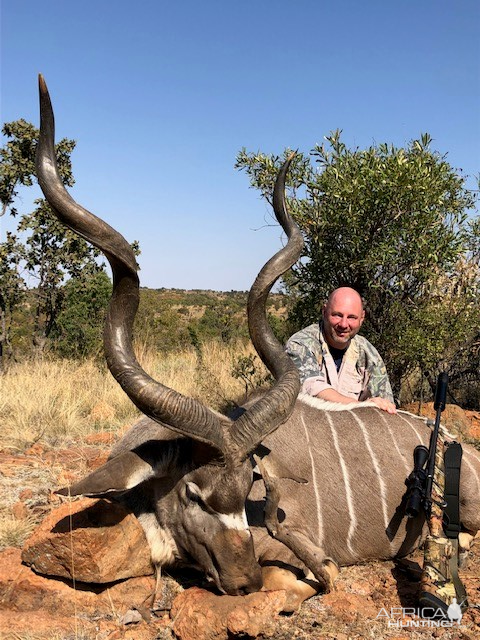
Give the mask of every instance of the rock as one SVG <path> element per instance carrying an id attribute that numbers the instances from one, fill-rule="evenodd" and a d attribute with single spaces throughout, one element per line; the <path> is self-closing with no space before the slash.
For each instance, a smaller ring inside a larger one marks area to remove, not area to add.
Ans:
<path id="1" fill-rule="evenodd" d="M 78 479 L 78 472 L 69 471 L 64 468 L 58 476 L 57 479 L 58 486 L 62 487 L 63 486 L 67 486 L 75 483 Z"/>
<path id="2" fill-rule="evenodd" d="M 17 501 L 12 507 L 12 512 L 16 520 L 24 520 L 28 518 L 28 510 L 26 506 L 23 501 Z"/>
<path id="3" fill-rule="evenodd" d="M 467 411 L 466 414 L 470 421 L 470 427 L 468 433 L 469 437 L 480 440 L 480 412 L 474 411 Z"/>
<path id="4" fill-rule="evenodd" d="M 451 434 L 463 437 L 468 436 L 472 425 L 472 421 L 465 411 L 457 405 L 447 404 L 442 414 L 442 423 Z M 436 413 L 432 402 L 422 404 L 420 415 L 428 418 L 435 419 Z M 405 410 L 418 415 L 419 402 L 415 402 L 405 406 Z"/>
<path id="5" fill-rule="evenodd" d="M 106 445 L 112 445 L 117 437 L 114 432 L 100 432 L 92 434 L 85 436 L 85 442 L 91 445 L 95 445 L 96 444 L 101 445 L 105 444 Z"/>
<path id="6" fill-rule="evenodd" d="M 27 449 L 26 448 L 25 454 L 31 456 L 42 456 L 45 450 L 45 447 L 41 444 L 37 442 Z"/>
<path id="7" fill-rule="evenodd" d="M 0 553 L 0 638 L 3 632 L 9 632 L 14 637 L 24 637 L 28 630 L 32 637 L 52 638 L 52 629 L 59 633 L 67 631 L 71 634 L 79 623 L 79 613 L 85 626 L 89 616 L 95 622 L 91 629 L 92 633 L 98 624 L 98 618 L 103 616 L 107 620 L 111 619 L 113 614 L 117 620 L 129 610 L 142 604 L 151 594 L 154 588 L 154 579 L 150 577 L 135 578 L 110 585 L 87 585 L 78 583 L 74 586 L 63 580 L 49 578 L 38 575 L 21 563 L 21 550 L 14 548 L 8 548 Z"/>
<path id="8" fill-rule="evenodd" d="M 34 494 L 33 493 L 32 489 L 24 489 L 19 495 L 19 497 L 21 501 L 24 501 L 32 499 Z"/>
<path id="9" fill-rule="evenodd" d="M 58 616 L 52 613 L 45 614 L 41 613 L 38 615 L 32 616 L 31 612 L 15 612 L 14 616 L 10 611 L 6 611 L 0 610 L 0 638 L 7 640 L 22 640 L 26 639 L 43 640 L 52 640 L 52 638 L 75 638 L 75 633 L 78 623 L 73 614 L 69 617 L 62 616 Z M 92 631 L 96 628 L 92 625 Z M 52 635 L 54 629 L 55 635 Z"/>
<path id="10" fill-rule="evenodd" d="M 68 449 L 51 449 L 44 454 L 42 460 L 48 463 L 59 464 L 64 468 L 69 469 L 78 473 L 78 469 L 87 464 L 91 460 L 105 453 L 103 448 L 92 446 L 76 446 Z"/>
<path id="11" fill-rule="evenodd" d="M 135 609 L 131 609 L 127 611 L 125 615 L 121 618 L 120 623 L 124 625 L 133 624 L 137 623 L 142 622 L 143 618 L 139 611 Z"/>
<path id="12" fill-rule="evenodd" d="M 107 462 L 109 455 L 108 453 L 103 453 L 93 458 L 88 460 L 86 464 L 88 470 L 90 471 L 94 470 L 98 468 Z"/>
<path id="13" fill-rule="evenodd" d="M 369 581 L 365 580 L 355 580 L 350 584 L 350 588 L 353 593 L 363 596 L 371 595 L 372 591 L 372 585 Z"/>
<path id="14" fill-rule="evenodd" d="M 99 423 L 111 420 L 115 417 L 115 409 L 111 405 L 104 401 L 100 401 L 93 407 L 88 416 L 89 420 L 96 423 Z"/>
<path id="15" fill-rule="evenodd" d="M 149 640 L 164 636 L 158 635 L 168 626 L 168 622 L 163 620 L 154 620 L 148 624 L 141 622 L 135 624 L 129 633 L 128 628 L 121 624 L 121 620 L 128 610 L 141 605 L 152 593 L 154 586 L 153 577 L 134 578 L 111 585 L 94 587 L 79 583 L 74 587 L 61 580 L 43 577 L 36 574 L 28 567 L 21 564 L 20 550 L 10 548 L 0 553 L 0 638 L 34 638 L 38 640 L 49 640 L 53 638 L 101 638 L 107 640 Z"/>
<path id="16" fill-rule="evenodd" d="M 378 607 L 368 599 L 352 593 L 348 593 L 338 590 L 329 593 L 322 597 L 322 604 L 330 608 L 333 615 L 344 624 L 354 622 L 360 615 L 365 618 L 375 619 L 378 613 Z"/>
<path id="17" fill-rule="evenodd" d="M 103 584 L 129 578 L 149 575 L 153 573 L 148 545 L 143 530 L 135 517 L 120 505 L 102 500 L 83 499 L 64 504 L 51 512 L 25 543 L 22 553 L 22 560 L 35 571 L 41 574 L 72 579 L 77 581 Z"/>
<path id="18" fill-rule="evenodd" d="M 198 640 L 202 639 L 217 640 L 225 640 L 236 636 L 243 637 L 267 637 L 274 633 L 276 614 L 280 613 L 285 605 L 286 597 L 285 591 L 260 592 L 250 594 L 246 596 L 220 596 L 196 587 L 192 587 L 175 598 L 170 615 L 173 622 L 173 630 L 177 637 L 183 640 Z"/>

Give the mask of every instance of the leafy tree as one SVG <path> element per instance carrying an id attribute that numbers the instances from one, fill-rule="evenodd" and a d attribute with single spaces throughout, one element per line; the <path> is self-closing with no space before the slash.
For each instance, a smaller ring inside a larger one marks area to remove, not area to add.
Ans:
<path id="1" fill-rule="evenodd" d="M 25 275 L 31 283 L 32 278 L 37 280 L 35 309 L 33 315 L 32 341 L 36 349 L 42 352 L 62 308 L 63 298 L 62 284 L 68 276 L 74 277 L 87 268 L 92 274 L 103 268 L 95 262 L 98 252 L 77 236 L 60 224 L 44 199 L 35 200 L 36 208 L 32 213 L 21 216 L 17 228 L 17 233 L 23 233 L 26 239 L 20 251 L 19 235 L 11 235 L 9 240 L 1 245 L 3 254 L 15 248 L 15 255 L 11 254 L 10 265 L 16 265 L 18 278 L 18 264 L 24 265 Z M 1 150 L 0 185 L 0 197 L 4 213 L 8 210 L 14 218 L 19 214 L 14 205 L 20 186 L 32 186 L 35 173 L 35 155 L 39 132 L 32 124 L 21 119 L 4 125 L 2 131 L 7 141 Z M 65 186 L 72 186 L 74 182 L 71 166 L 70 155 L 76 145 L 73 140 L 63 139 L 56 146 L 59 171 Z"/>
<path id="2" fill-rule="evenodd" d="M 278 316 L 271 313 L 267 314 L 268 321 L 276 338 L 282 343 L 285 343 L 288 339 L 290 334 L 288 330 L 288 326 L 287 321 L 283 318 Z"/>
<path id="3" fill-rule="evenodd" d="M 220 337 L 221 341 L 225 343 L 231 342 L 233 338 L 238 336 L 237 327 L 238 329 L 238 322 L 232 309 L 221 304 L 206 308 L 204 313 L 199 323 L 199 332 L 204 339 Z"/>
<path id="4" fill-rule="evenodd" d="M 83 284 L 87 283 L 86 274 L 93 275 L 104 267 L 94 262 L 99 253 L 84 241 L 61 224 L 43 199 L 36 200 L 37 207 L 33 213 L 23 216 L 18 227 L 20 231 L 30 232 L 26 240 L 24 256 L 26 266 L 32 276 L 37 279 L 37 301 L 34 314 L 33 343 L 36 349 L 42 352 L 63 307 L 64 301 L 64 290 L 62 286 L 67 276 L 75 278 L 83 274 Z"/>
<path id="5" fill-rule="evenodd" d="M 367 301 L 367 319 L 362 332 L 377 345 L 385 358 L 395 392 L 399 392 L 401 377 L 416 366 L 431 376 L 438 366 L 452 366 L 455 352 L 478 325 L 479 309 L 475 300 L 479 292 L 479 273 L 472 246 L 478 247 L 479 231 L 478 217 L 471 224 L 467 214 L 475 205 L 475 196 L 465 188 L 465 179 L 449 165 L 445 157 L 430 149 L 431 137 L 426 133 L 403 149 L 385 143 L 365 149 L 348 149 L 341 139 L 341 131 L 336 131 L 326 138 L 328 144 L 316 145 L 309 157 L 297 153 L 289 173 L 289 208 L 305 234 L 306 246 L 304 258 L 284 280 L 295 301 L 291 316 L 296 328 L 317 320 L 323 303 L 331 290 L 339 286 L 353 286 Z M 237 157 L 236 167 L 247 172 L 252 185 L 270 202 L 276 172 L 290 152 L 286 149 L 283 158 L 242 150 Z M 445 286 L 453 281 L 455 285 L 445 299 Z"/>
<path id="6" fill-rule="evenodd" d="M 14 310 L 19 303 L 23 301 L 25 294 L 25 289 L 23 280 L 19 274 L 19 264 L 23 256 L 23 248 L 17 241 L 14 235 L 8 232 L 6 233 L 6 241 L 0 244 L 0 279 L 1 283 L 0 292 L 0 373 L 4 371 L 6 358 L 11 355 L 12 349 L 10 335 Z"/>
<path id="7" fill-rule="evenodd" d="M 69 279 L 63 288 L 64 305 L 58 316 L 57 321 L 52 333 L 53 350 L 63 357 L 82 359 L 86 357 L 99 355 L 102 343 L 102 335 L 105 318 L 105 312 L 111 295 L 112 285 L 109 276 L 103 271 L 92 274 L 87 270 L 77 277 Z"/>
<path id="8" fill-rule="evenodd" d="M 134 335 L 137 343 L 146 344 L 162 352 L 167 352 L 181 349 L 190 344 L 190 338 L 187 327 L 187 321 L 183 321 L 184 315 L 171 308 L 166 300 L 158 296 L 156 291 L 142 288 L 140 292 L 140 302 L 138 311 L 135 321 Z"/>
<path id="9" fill-rule="evenodd" d="M 273 379 L 271 375 L 263 370 L 259 358 L 253 354 L 246 355 L 241 355 L 235 358 L 232 364 L 231 376 L 243 382 L 244 386 L 245 397 L 249 397 L 249 392 L 252 392 L 261 387 L 267 383 L 271 383 Z"/>
<path id="10" fill-rule="evenodd" d="M 39 133 L 38 129 L 23 119 L 3 124 L 2 133 L 8 140 L 0 152 L 1 161 L 0 168 L 0 198 L 2 205 L 2 216 L 9 208 L 11 216 L 16 216 L 19 212 L 12 206 L 18 194 L 18 186 L 32 186 L 35 173 L 35 156 Z M 75 141 L 63 138 L 56 146 L 57 159 L 59 170 L 65 185 L 71 187 L 74 183 L 70 159 L 70 155 L 75 147 Z"/>

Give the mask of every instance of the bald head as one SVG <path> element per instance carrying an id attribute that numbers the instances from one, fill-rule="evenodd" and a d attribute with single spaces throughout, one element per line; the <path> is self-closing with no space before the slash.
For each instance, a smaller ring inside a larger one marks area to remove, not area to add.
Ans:
<path id="1" fill-rule="evenodd" d="M 360 295 L 355 289 L 348 287 L 341 287 L 334 290 L 330 295 L 327 301 L 326 306 L 333 306 L 336 304 L 343 305 L 347 305 L 353 308 L 356 306 L 359 307 L 361 313 L 363 310 L 363 304 L 362 299 Z"/>
<path id="2" fill-rule="evenodd" d="M 365 314 L 361 297 L 358 292 L 351 288 L 347 287 L 342 287 L 335 290 L 331 293 L 323 310 L 323 331 L 325 339 L 330 346 L 339 349 L 346 349 L 350 343 L 351 339 L 357 334 L 364 320 Z"/>

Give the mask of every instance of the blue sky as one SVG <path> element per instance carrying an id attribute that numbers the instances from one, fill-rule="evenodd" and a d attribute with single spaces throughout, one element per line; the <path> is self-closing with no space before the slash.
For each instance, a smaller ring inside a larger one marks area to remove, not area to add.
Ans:
<path id="1" fill-rule="evenodd" d="M 381 0 L 283 0 L 125 1 L 2 0 L 1 8 L 2 38 L 1 122 L 24 118 L 38 125 L 37 73 L 45 74 L 56 113 L 57 137 L 75 138 L 78 145 L 72 156 L 76 184 L 71 194 L 82 204 L 114 226 L 129 240 L 140 241 L 141 284 L 152 287 L 248 289 L 261 265 L 280 247 L 281 237 L 267 207 L 250 187 L 246 176 L 234 169 L 235 155 L 242 148 L 280 154 L 285 147 L 307 151 L 338 127 L 347 145 L 365 147 L 379 141 L 403 145 L 427 130 L 434 137 L 434 149 L 447 154 L 451 165 L 474 177 L 480 170 L 480 7 L 478 0 L 407 0 L 392 2 Z M 18 209 L 29 211 L 37 190 L 24 191 Z M 3 218 L 1 236 L 11 223 Z"/>

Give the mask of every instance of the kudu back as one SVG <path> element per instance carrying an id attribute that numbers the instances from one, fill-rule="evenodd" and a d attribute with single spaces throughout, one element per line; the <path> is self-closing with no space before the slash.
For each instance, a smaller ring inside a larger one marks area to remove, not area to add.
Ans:
<path id="1" fill-rule="evenodd" d="M 336 566 L 377 558 L 389 558 L 411 552 L 420 541 L 425 519 L 404 519 L 404 480 L 411 470 L 414 446 L 428 443 L 430 429 L 424 420 L 402 413 L 392 416 L 362 402 L 340 409 L 299 395 L 299 374 L 274 336 L 267 322 L 265 303 L 274 282 L 299 259 L 303 246 L 301 232 L 286 211 L 284 195 L 289 159 L 279 172 L 273 195 L 274 212 L 288 239 L 287 244 L 264 265 L 251 289 L 248 302 L 249 330 L 254 346 L 276 381 L 270 390 L 241 410 L 233 420 L 151 379 L 137 362 L 132 346 L 132 327 L 138 304 L 137 264 L 130 246 L 120 234 L 72 200 L 61 183 L 55 160 L 53 112 L 44 79 L 40 77 L 41 130 L 37 154 L 37 176 L 45 197 L 61 221 L 103 251 L 111 264 L 114 284 L 104 334 L 106 360 L 112 374 L 144 416 L 114 448 L 107 463 L 80 482 L 59 493 L 119 499 L 135 513 L 144 528 L 156 568 L 177 563 L 199 567 L 223 593 L 239 594 L 257 590 L 261 587 L 290 589 L 289 608 L 294 608 L 320 586 L 306 577 L 309 571 L 285 545 L 270 538 L 264 526 L 264 484 L 251 455 L 255 454 L 281 487 L 278 518 L 301 536 L 306 547 L 311 547 L 332 575 Z M 473 448 L 465 447 L 461 486 L 461 518 L 464 529 L 473 535 L 480 529 L 480 456 Z"/>

